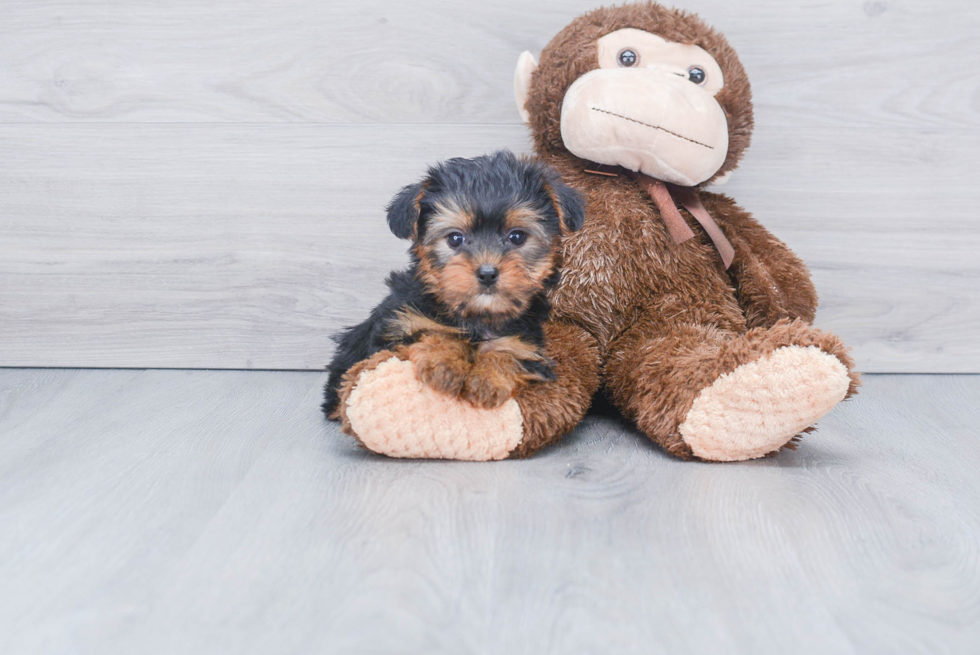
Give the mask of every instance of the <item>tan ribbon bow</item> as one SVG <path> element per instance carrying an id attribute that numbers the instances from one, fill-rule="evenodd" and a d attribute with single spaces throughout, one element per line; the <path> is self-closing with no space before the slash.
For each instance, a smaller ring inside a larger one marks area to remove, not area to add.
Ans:
<path id="1" fill-rule="evenodd" d="M 641 184 L 655 202 L 668 229 L 675 243 L 680 244 L 695 236 L 677 208 L 677 203 L 681 204 L 698 222 L 709 236 L 722 259 L 726 269 L 729 268 L 734 258 L 734 249 L 716 222 L 703 205 L 698 195 L 692 188 L 670 185 L 641 173 L 635 173 L 630 175 Z"/>

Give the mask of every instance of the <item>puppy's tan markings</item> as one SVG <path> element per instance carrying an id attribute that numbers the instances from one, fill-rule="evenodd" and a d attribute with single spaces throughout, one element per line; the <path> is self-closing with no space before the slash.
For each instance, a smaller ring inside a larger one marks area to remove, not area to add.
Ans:
<path id="1" fill-rule="evenodd" d="M 452 396 L 458 396 L 462 391 L 468 374 L 472 366 L 472 349 L 469 343 L 443 334 L 426 334 L 418 341 L 406 347 L 404 351 L 412 362 L 420 380 L 429 387 Z"/>
<path id="2" fill-rule="evenodd" d="M 561 231 L 563 235 L 567 235 L 569 231 L 566 225 L 566 215 L 563 208 L 563 204 L 558 196 L 556 191 L 551 184 L 546 184 L 545 189 L 559 218 Z M 609 175 L 606 173 L 599 173 L 602 175 Z"/>
<path id="3" fill-rule="evenodd" d="M 533 361 L 545 361 L 545 358 L 538 347 L 533 344 L 524 341 L 517 336 L 508 336 L 488 340 L 480 343 L 477 349 L 478 354 L 496 353 L 509 355 L 518 360 Z"/>
<path id="4" fill-rule="evenodd" d="M 476 266 L 472 260 L 464 259 L 458 259 L 450 262 L 440 271 L 436 275 L 437 284 L 431 290 L 441 302 L 452 308 L 456 312 L 467 317 L 471 315 L 469 304 L 475 298 L 480 298 L 480 286 L 476 276 Z"/>
<path id="5" fill-rule="evenodd" d="M 429 291 L 434 293 L 438 288 L 439 280 L 438 275 L 439 271 L 434 266 L 429 257 L 429 253 L 422 244 L 417 244 L 413 250 L 418 260 L 417 271 L 418 278 Z"/>
<path id="6" fill-rule="evenodd" d="M 419 191 L 414 200 L 414 207 L 417 215 L 421 215 L 421 203 L 427 191 L 430 184 L 427 181 L 422 183 Z M 418 237 L 418 225 L 417 221 L 413 225 L 411 238 L 414 239 Z"/>
<path id="7" fill-rule="evenodd" d="M 512 397 L 520 387 L 529 382 L 543 380 L 539 375 L 525 369 L 522 362 L 527 361 L 547 361 L 536 346 L 522 341 L 519 337 L 512 336 L 490 340 L 480 344 L 475 354 L 473 365 L 466 378 L 463 397 L 476 406 L 490 409 L 498 407 Z"/>
<path id="8" fill-rule="evenodd" d="M 441 202 L 435 205 L 435 210 L 427 222 L 425 238 L 423 240 L 423 246 L 436 264 L 444 264 L 451 259 L 455 252 L 446 242 L 445 238 L 451 233 L 457 231 L 466 234 L 472 232 L 475 222 L 475 217 L 472 211 L 463 208 L 452 202 Z"/>
<path id="9" fill-rule="evenodd" d="M 543 289 L 545 280 L 553 273 L 555 266 L 555 256 L 551 253 L 541 261 L 529 262 L 514 254 L 504 260 L 499 268 L 500 274 L 498 285 L 499 293 L 493 297 L 494 301 L 492 308 L 495 314 L 507 318 L 515 317 L 525 311 L 529 302 L 534 295 Z"/>
<path id="10" fill-rule="evenodd" d="M 454 202 L 449 200 L 439 202 L 435 205 L 433 215 L 428 219 L 426 241 L 441 239 L 447 233 L 452 230 L 471 231 L 475 223 L 475 217 L 472 211 L 462 207 Z"/>
<path id="11" fill-rule="evenodd" d="M 457 231 L 466 234 L 472 231 L 475 221 L 473 213 L 451 202 L 444 202 L 436 205 L 435 211 L 429 219 L 424 240 L 416 245 L 414 250 L 419 262 L 419 277 L 430 292 L 455 311 L 460 312 L 467 301 L 480 291 L 475 275 L 476 268 L 472 260 L 455 257 L 456 253 L 446 242 L 446 236 Z"/>
<path id="12" fill-rule="evenodd" d="M 443 334 L 450 336 L 460 337 L 464 334 L 461 329 L 443 324 L 421 314 L 413 308 L 408 307 L 397 311 L 392 319 L 388 321 L 384 334 L 384 338 L 394 341 L 398 341 L 419 336 L 423 334 Z"/>
<path id="13" fill-rule="evenodd" d="M 527 205 L 518 205 L 507 211 L 503 221 L 504 229 L 508 232 L 515 229 L 520 229 L 528 233 L 529 237 L 544 243 L 551 242 L 543 225 L 543 217 L 531 207 Z"/>

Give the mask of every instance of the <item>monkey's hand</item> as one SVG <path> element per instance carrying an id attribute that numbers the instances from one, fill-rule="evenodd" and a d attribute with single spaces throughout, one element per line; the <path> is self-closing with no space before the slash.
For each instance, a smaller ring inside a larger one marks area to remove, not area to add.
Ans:
<path id="1" fill-rule="evenodd" d="M 809 324 L 813 323 L 817 305 L 817 295 L 807 267 L 788 247 L 760 224 L 747 212 L 726 197 L 702 192 L 701 197 L 707 209 L 722 227 L 735 249 L 735 258 L 729 271 L 735 286 L 739 302 L 745 314 L 748 328 L 771 327 L 781 320 L 801 319 Z"/>

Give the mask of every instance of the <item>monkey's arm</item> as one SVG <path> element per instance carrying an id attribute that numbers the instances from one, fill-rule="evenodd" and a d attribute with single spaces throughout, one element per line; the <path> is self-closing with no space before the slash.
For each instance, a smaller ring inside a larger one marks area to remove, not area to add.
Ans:
<path id="1" fill-rule="evenodd" d="M 806 265 L 781 241 L 756 221 L 751 215 L 725 196 L 702 192 L 701 197 L 707 209 L 723 229 L 735 249 L 735 257 L 729 271 L 735 285 L 739 302 L 745 313 L 748 327 L 770 327 L 783 318 L 794 319 L 798 318 L 812 324 L 818 303 L 817 294 Z"/>

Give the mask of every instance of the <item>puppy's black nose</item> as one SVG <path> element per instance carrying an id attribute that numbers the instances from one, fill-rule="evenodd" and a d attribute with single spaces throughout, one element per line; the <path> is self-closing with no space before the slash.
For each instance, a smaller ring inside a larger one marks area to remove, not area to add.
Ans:
<path id="1" fill-rule="evenodd" d="M 497 280 L 499 276 L 499 271 L 495 266 L 488 264 L 482 264 L 477 271 L 477 277 L 481 284 L 487 286 L 493 285 Z"/>

